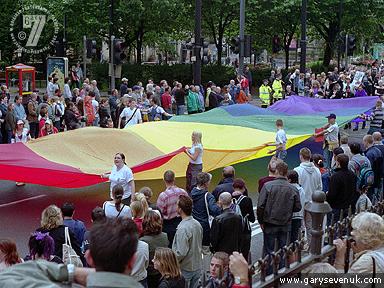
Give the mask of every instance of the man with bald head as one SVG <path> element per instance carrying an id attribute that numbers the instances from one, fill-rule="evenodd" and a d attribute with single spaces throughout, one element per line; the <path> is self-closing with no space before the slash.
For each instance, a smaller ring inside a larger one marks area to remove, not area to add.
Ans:
<path id="1" fill-rule="evenodd" d="M 220 194 L 224 192 L 228 192 L 232 194 L 234 190 L 232 184 L 233 186 L 233 181 L 235 177 L 235 171 L 234 167 L 230 166 L 228 166 L 224 168 L 222 173 L 223 177 L 223 178 L 212 192 L 212 194 L 215 198 L 216 201 L 218 201 Z"/>
<path id="2" fill-rule="evenodd" d="M 235 251 L 240 251 L 242 227 L 242 220 L 241 216 L 237 215 L 230 207 L 232 203 L 232 195 L 228 192 L 224 192 L 220 194 L 218 203 L 223 210 L 222 214 L 214 218 L 210 232 L 211 248 L 212 252 L 225 252 L 231 255 Z"/>

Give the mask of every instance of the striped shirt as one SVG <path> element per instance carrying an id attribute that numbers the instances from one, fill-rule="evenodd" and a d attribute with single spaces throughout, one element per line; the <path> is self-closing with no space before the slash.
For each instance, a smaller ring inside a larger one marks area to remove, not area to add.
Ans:
<path id="1" fill-rule="evenodd" d="M 373 111 L 371 115 L 367 116 L 367 120 L 370 121 L 370 127 L 373 127 L 381 129 L 383 124 L 384 114 L 383 108 L 378 108 L 376 107 L 374 111 Z"/>
<path id="2" fill-rule="evenodd" d="M 180 195 L 183 195 L 188 196 L 187 192 L 183 189 L 176 186 L 172 186 L 167 188 L 164 192 L 161 192 L 158 198 L 157 202 L 157 206 L 161 212 L 163 216 L 163 219 L 168 220 L 172 219 L 179 216 L 177 212 L 177 202 L 179 198 Z"/>

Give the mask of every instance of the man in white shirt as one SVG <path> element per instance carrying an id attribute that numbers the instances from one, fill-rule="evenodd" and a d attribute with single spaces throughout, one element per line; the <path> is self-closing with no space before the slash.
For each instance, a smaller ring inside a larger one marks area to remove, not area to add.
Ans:
<path id="1" fill-rule="evenodd" d="M 333 155 L 333 150 L 338 147 L 339 147 L 339 140 L 338 136 L 339 132 L 339 127 L 337 123 L 336 122 L 336 115 L 332 113 L 330 115 L 325 118 L 328 118 L 328 123 L 323 127 L 323 131 L 314 134 L 315 138 L 319 136 L 324 135 L 324 147 L 323 154 L 326 168 L 331 168 L 331 162 Z"/>
<path id="2" fill-rule="evenodd" d="M 72 100 L 72 95 L 70 87 L 71 81 L 69 77 L 66 77 L 64 81 L 65 85 L 64 83 L 64 98 L 66 103 Z"/>
<path id="3" fill-rule="evenodd" d="M 124 128 L 129 128 L 127 127 L 142 123 L 141 111 L 136 106 L 136 101 L 132 98 L 131 97 L 128 101 L 129 107 L 124 108 L 119 117 L 119 123 L 118 127 L 120 127 L 121 123 L 123 117 L 125 117 L 126 124 L 125 124 Z"/>
<path id="4" fill-rule="evenodd" d="M 88 95 L 92 97 L 92 104 L 95 117 L 94 121 L 93 122 L 93 126 L 98 126 L 99 124 L 99 103 L 95 98 L 95 93 L 92 91 L 90 91 Z"/>

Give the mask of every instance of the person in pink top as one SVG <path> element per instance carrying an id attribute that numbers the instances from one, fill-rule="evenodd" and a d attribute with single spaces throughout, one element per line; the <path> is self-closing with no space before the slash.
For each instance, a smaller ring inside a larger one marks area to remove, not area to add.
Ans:
<path id="1" fill-rule="evenodd" d="M 173 239 L 175 235 L 177 226 L 181 222 L 181 218 L 177 211 L 177 204 L 180 195 L 188 196 L 187 192 L 183 189 L 176 186 L 175 183 L 175 175 L 173 171 L 167 170 L 164 174 L 163 178 L 166 186 L 166 190 L 160 193 L 157 202 L 157 206 L 163 216 L 163 231 L 167 234 L 169 242 L 169 246 L 172 247 Z"/>

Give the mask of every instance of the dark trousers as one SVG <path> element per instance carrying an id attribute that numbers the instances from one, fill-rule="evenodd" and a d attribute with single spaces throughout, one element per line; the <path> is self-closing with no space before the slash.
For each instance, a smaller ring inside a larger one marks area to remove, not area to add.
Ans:
<path id="1" fill-rule="evenodd" d="M 287 226 L 277 226 L 265 224 L 264 227 L 263 235 L 264 239 L 264 245 L 263 254 L 264 258 L 265 256 L 270 254 L 275 251 L 275 242 L 277 239 L 277 250 L 285 246 L 287 241 L 288 231 L 289 230 Z M 272 270 L 272 265 L 270 265 L 269 266 L 267 270 L 267 275 L 272 274 L 273 268 Z M 281 259 L 280 263 L 278 268 L 281 269 L 284 265 L 284 259 Z M 271 260 L 270 264 L 273 262 Z"/>
<path id="2" fill-rule="evenodd" d="M 8 144 L 11 143 L 12 137 L 12 133 L 13 135 L 12 130 L 7 130 L 7 142 Z"/>
<path id="3" fill-rule="evenodd" d="M 327 216 L 327 226 L 329 226 L 342 220 L 346 217 L 348 216 L 348 208 L 343 209 L 335 209 L 337 208 L 333 209 L 332 210 Z M 340 219 L 340 216 L 341 210 L 343 210 L 342 219 Z M 354 213 L 354 208 L 352 211 L 352 213 Z M 332 220 L 333 217 L 333 222 Z M 355 207 L 351 207 L 353 208 Z"/>
<path id="4" fill-rule="evenodd" d="M 186 173 L 186 191 L 189 193 L 191 193 L 192 189 L 196 186 L 197 182 L 196 183 L 197 175 L 198 173 L 202 172 L 202 164 L 195 164 L 189 163 L 188 166 Z"/>
<path id="5" fill-rule="evenodd" d="M 240 246 L 241 253 L 246 260 L 248 260 L 248 256 L 250 251 L 251 241 L 251 231 L 248 232 L 250 233 L 243 233 L 241 237 L 241 248 Z"/>
<path id="6" fill-rule="evenodd" d="M 58 131 L 61 131 L 61 121 L 60 120 L 58 121 L 54 121 L 53 124 L 55 128 L 57 128 Z"/>
<path id="7" fill-rule="evenodd" d="M 298 240 L 298 237 L 301 230 L 300 230 L 302 223 L 302 219 L 292 219 L 291 225 L 290 242 L 291 243 L 296 242 L 294 241 Z"/>
<path id="8" fill-rule="evenodd" d="M 37 122 L 29 122 L 30 128 L 30 133 L 31 137 L 35 139 L 38 138 L 39 130 L 39 123 Z"/>
<path id="9" fill-rule="evenodd" d="M 169 243 L 168 247 L 172 249 L 172 245 L 173 241 L 176 231 L 177 227 L 181 221 L 182 220 L 181 217 L 175 217 L 175 218 L 167 220 L 168 219 L 164 219 L 163 222 L 163 232 L 167 234 Z"/>

